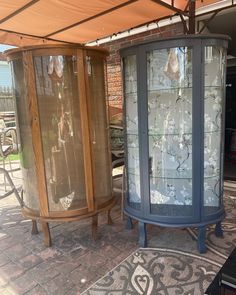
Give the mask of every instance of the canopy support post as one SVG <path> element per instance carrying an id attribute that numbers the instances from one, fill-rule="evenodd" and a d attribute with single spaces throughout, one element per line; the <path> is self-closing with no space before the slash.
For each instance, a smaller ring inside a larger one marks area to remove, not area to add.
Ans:
<path id="1" fill-rule="evenodd" d="M 196 4 L 195 0 L 189 0 L 189 27 L 188 34 L 195 34 L 195 27 L 196 11 Z"/>

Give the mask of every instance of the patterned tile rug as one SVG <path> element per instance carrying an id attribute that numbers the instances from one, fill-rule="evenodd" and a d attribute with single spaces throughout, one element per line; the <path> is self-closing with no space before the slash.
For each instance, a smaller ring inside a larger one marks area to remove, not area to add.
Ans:
<path id="1" fill-rule="evenodd" d="M 179 251 L 158 248 L 156 249 L 144 248 L 146 249 L 140 249 L 134 253 L 118 266 L 109 273 L 83 294 L 90 295 L 106 294 L 113 295 L 122 295 L 151 294 L 155 295 L 160 294 L 183 294 L 187 295 L 198 294 L 204 294 L 204 291 L 221 265 L 201 256 L 196 255 Z"/>
<path id="2" fill-rule="evenodd" d="M 132 254 L 83 293 L 83 295 L 173 295 L 199 295 L 203 294 L 219 269 L 236 245 L 236 208 L 227 194 L 225 194 L 225 204 L 227 216 L 223 224 L 224 234 L 224 238 L 216 238 L 214 234 L 214 227 L 210 226 L 207 230 L 207 253 L 203 255 L 199 254 L 195 248 L 196 243 L 195 239 L 197 233 L 197 229 L 189 229 L 180 231 L 176 234 L 176 228 L 174 234 L 179 236 L 179 240 L 174 240 L 175 238 L 171 231 L 169 235 L 163 229 L 163 233 L 159 230 L 159 237 L 157 241 L 151 239 L 149 243 L 153 246 L 158 244 L 163 247 L 147 248 L 141 248 Z M 173 239 L 172 244 L 169 242 Z"/>

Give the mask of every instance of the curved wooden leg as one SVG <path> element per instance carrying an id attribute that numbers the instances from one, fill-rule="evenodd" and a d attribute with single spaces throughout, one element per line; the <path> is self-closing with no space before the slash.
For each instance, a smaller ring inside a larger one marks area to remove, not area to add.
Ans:
<path id="1" fill-rule="evenodd" d="M 215 229 L 215 233 L 216 237 L 223 237 L 223 231 L 221 226 L 221 222 L 217 222 L 219 223 L 216 223 Z"/>
<path id="2" fill-rule="evenodd" d="M 111 213 L 111 210 L 108 210 L 107 213 L 107 219 L 108 217 L 107 222 L 108 225 L 112 225 L 113 223 L 110 213 Z"/>
<path id="3" fill-rule="evenodd" d="M 142 222 L 139 221 L 139 246 L 142 247 L 146 247 L 147 245 L 147 239 L 146 228 L 146 224 Z"/>
<path id="4" fill-rule="evenodd" d="M 92 238 L 95 240 L 97 240 L 98 236 L 97 235 L 98 219 L 98 215 L 97 214 L 93 216 L 92 219 Z"/>
<path id="5" fill-rule="evenodd" d="M 206 253 L 207 248 L 206 247 L 205 243 L 206 235 L 206 226 L 201 226 L 203 227 L 199 227 L 198 230 L 198 242 L 197 240 L 198 245 L 198 249 L 200 253 Z"/>
<path id="6" fill-rule="evenodd" d="M 133 225 L 131 217 L 128 216 L 127 218 L 126 229 L 130 229 L 129 230 L 133 229 Z"/>
<path id="7" fill-rule="evenodd" d="M 41 225 L 42 225 L 42 229 L 44 236 L 44 243 L 46 247 L 51 247 L 51 237 L 50 233 L 49 224 L 46 222 L 42 222 Z"/>
<path id="8" fill-rule="evenodd" d="M 32 227 L 31 234 L 34 235 L 35 235 L 39 233 L 38 230 L 37 224 L 36 220 L 32 220 Z"/>

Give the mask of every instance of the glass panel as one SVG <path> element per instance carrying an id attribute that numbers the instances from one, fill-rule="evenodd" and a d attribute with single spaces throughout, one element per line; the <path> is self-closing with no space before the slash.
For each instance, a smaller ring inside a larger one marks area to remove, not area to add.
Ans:
<path id="1" fill-rule="evenodd" d="M 112 196 L 111 181 L 111 155 L 109 147 L 109 132 L 108 134 L 109 128 L 107 123 L 106 102 L 105 90 L 104 73 L 104 62 L 102 57 L 92 55 L 87 57 L 87 61 L 89 84 L 90 94 L 89 98 L 90 120 L 90 130 L 92 146 L 93 171 L 94 183 L 94 195 L 96 199 L 100 203 L 108 200 Z"/>
<path id="2" fill-rule="evenodd" d="M 124 58 L 124 64 L 125 96 L 125 108 L 127 140 L 127 166 L 128 188 L 128 202 L 130 206 L 136 209 L 140 210 L 141 201 L 140 188 L 140 165 L 139 152 L 138 129 L 138 117 L 137 94 L 137 79 L 136 56 L 132 55 Z"/>
<path id="3" fill-rule="evenodd" d="M 222 114 L 223 104 L 224 82 L 224 76 L 226 57 L 226 53 L 224 49 L 219 47 L 209 46 L 205 48 L 205 69 L 204 110 L 204 205 L 205 214 L 216 212 L 221 204 L 221 198 L 223 190 L 223 184 L 221 180 L 222 158 L 223 160 L 222 135 Z"/>
<path id="4" fill-rule="evenodd" d="M 24 79 L 23 63 L 21 59 L 12 61 L 12 70 L 14 82 L 14 91 L 16 104 L 17 114 L 18 131 L 20 144 L 19 147 L 19 151 L 21 167 L 23 180 L 24 202 L 26 206 L 30 208 L 35 210 L 39 210 L 36 172 L 35 169 L 34 156 L 32 144 L 32 136 L 30 124 L 29 115 L 28 103 L 26 95 L 26 87 Z"/>
<path id="5" fill-rule="evenodd" d="M 73 56 L 43 56 L 34 58 L 36 81 L 40 119 L 46 177 L 48 194 L 49 210 L 54 211 L 70 210 L 82 208 L 87 206 L 85 191 L 84 166 L 83 159 L 83 151 L 81 135 L 80 119 L 79 96 L 77 86 L 77 73 L 76 58 Z"/>
<path id="6" fill-rule="evenodd" d="M 192 201 L 192 49 L 185 47 L 172 48 L 151 51 L 147 55 L 148 100 L 148 114 L 149 158 L 151 213 L 167 216 L 189 216 L 193 214 Z"/>

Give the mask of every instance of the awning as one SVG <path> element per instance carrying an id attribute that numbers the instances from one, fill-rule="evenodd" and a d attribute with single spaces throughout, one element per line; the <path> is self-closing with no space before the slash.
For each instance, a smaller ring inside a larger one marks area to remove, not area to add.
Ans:
<path id="1" fill-rule="evenodd" d="M 114 34 L 154 21 L 180 14 L 184 17 L 188 12 L 188 1 L 184 0 L 105 0 L 35 0 L 31 1 L 27 0 L 0 0 L 0 43 L 19 46 L 32 45 L 36 44 L 65 42 L 76 43 L 85 43 Z M 221 1 L 214 0 L 196 0 L 196 8 L 197 8 Z"/>

